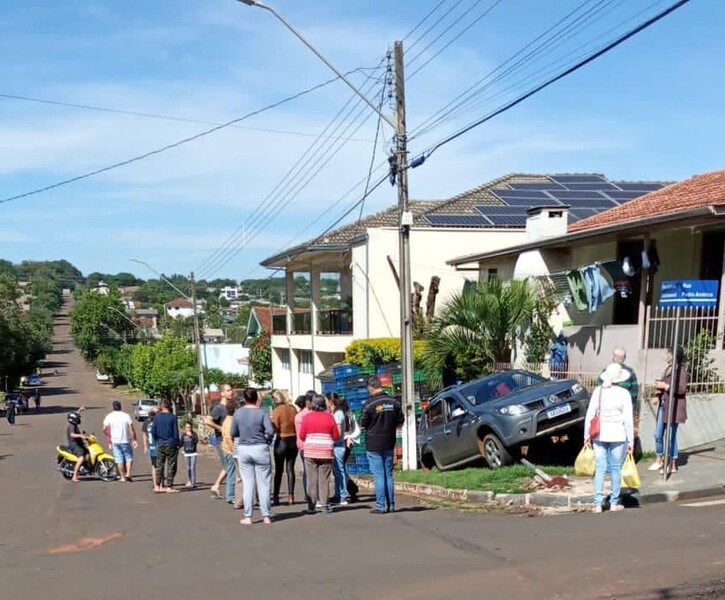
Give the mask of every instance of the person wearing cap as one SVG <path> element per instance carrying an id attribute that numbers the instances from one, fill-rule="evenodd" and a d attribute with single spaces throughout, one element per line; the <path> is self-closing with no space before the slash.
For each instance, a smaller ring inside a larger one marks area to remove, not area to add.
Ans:
<path id="1" fill-rule="evenodd" d="M 117 400 L 112 403 L 113 410 L 104 418 L 103 425 L 103 429 L 106 434 L 110 438 L 112 446 L 115 461 L 117 465 L 121 481 L 132 481 L 133 449 L 137 448 L 138 444 L 135 430 L 131 416 L 122 411 L 122 404 Z"/>
<path id="2" fill-rule="evenodd" d="M 633 408 L 629 391 L 620 385 L 631 376 L 619 363 L 612 363 L 606 368 L 601 377 L 602 383 L 594 390 L 585 419 L 584 444 L 588 446 L 593 446 L 596 463 L 594 482 L 594 512 L 602 513 L 604 478 L 608 472 L 611 477 L 610 511 L 616 512 L 624 509 L 620 501 L 621 479 L 621 471 L 626 452 L 632 454 L 634 437 L 633 424 Z M 592 420 L 599 414 L 599 432 L 594 436 L 591 430 Z"/>

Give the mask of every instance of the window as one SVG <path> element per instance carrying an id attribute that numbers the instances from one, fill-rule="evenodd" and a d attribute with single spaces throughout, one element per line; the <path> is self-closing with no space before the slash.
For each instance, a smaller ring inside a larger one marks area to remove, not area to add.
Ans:
<path id="1" fill-rule="evenodd" d="M 291 367 L 290 366 L 290 357 L 289 350 L 279 350 L 279 356 L 282 370 L 286 371 L 290 371 Z"/>
<path id="2" fill-rule="evenodd" d="M 299 351 L 299 369 L 300 373 L 309 375 L 313 373 L 313 355 L 311 351 Z"/>
<path id="3" fill-rule="evenodd" d="M 457 398 L 453 396 L 449 396 L 444 399 L 446 417 L 446 421 L 450 422 L 465 416 L 466 412 L 467 412 L 462 402 Z"/>
<path id="4" fill-rule="evenodd" d="M 490 282 L 498 278 L 498 269 L 496 268 L 489 268 L 487 273 L 488 277 L 487 281 Z"/>
<path id="5" fill-rule="evenodd" d="M 522 371 L 508 371 L 510 372 L 496 373 L 467 385 L 460 390 L 463 395 L 474 405 L 480 405 L 523 389 L 535 386 L 546 381 L 546 380 L 534 374 Z"/>
<path id="6" fill-rule="evenodd" d="M 429 427 L 435 427 L 444 424 L 443 407 L 443 401 L 439 400 L 432 403 L 428 410 L 428 419 Z"/>

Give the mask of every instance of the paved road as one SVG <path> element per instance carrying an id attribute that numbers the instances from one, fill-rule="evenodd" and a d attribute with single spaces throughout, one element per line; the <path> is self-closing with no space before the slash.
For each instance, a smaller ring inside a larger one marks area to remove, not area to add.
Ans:
<path id="1" fill-rule="evenodd" d="M 240 515 L 221 501 L 211 500 L 205 490 L 172 495 L 153 496 L 144 464 L 135 483 L 88 481 L 73 486 L 54 471 L 54 446 L 64 438 L 66 411 L 82 402 L 88 407 L 83 428 L 97 431 L 115 393 L 97 382 L 70 345 L 66 318 L 59 318 L 54 356 L 61 376 L 46 378 L 45 414 L 21 416 L 14 430 L 0 423 L 0 472 L 3 482 L 1 499 L 0 574 L 2 597 L 64 600 L 150 598 L 339 598 L 420 599 L 453 597 L 485 599 L 572 598 L 592 599 L 725 598 L 725 508 L 722 504 L 658 506 L 603 515 L 583 514 L 547 517 L 472 513 L 430 508 L 409 503 L 397 515 L 371 516 L 367 502 L 329 516 L 301 516 L 302 505 L 278 511 L 274 525 L 243 528 L 237 524 Z M 201 460 L 201 480 L 208 481 L 218 466 L 211 455 Z"/>

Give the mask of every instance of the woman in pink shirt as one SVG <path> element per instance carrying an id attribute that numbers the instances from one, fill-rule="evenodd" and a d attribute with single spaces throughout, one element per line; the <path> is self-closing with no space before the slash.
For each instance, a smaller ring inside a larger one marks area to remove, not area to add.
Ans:
<path id="1" fill-rule="evenodd" d="M 312 399 L 309 413 L 303 416 L 300 426 L 297 430 L 299 440 L 303 442 L 304 462 L 307 473 L 308 514 L 314 514 L 318 498 L 323 514 L 328 514 L 332 512 L 329 506 L 329 483 L 332 466 L 334 442 L 339 438 L 340 432 L 332 414 L 327 411 L 326 399 L 322 396 L 316 394 Z"/>

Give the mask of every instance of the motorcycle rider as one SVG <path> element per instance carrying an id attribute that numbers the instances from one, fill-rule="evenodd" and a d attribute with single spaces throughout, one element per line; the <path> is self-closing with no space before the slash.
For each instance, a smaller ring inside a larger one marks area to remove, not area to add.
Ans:
<path id="1" fill-rule="evenodd" d="M 81 417 L 80 413 L 85 409 L 82 405 L 78 410 L 69 413 L 67 419 L 69 424 L 67 428 L 67 437 L 68 445 L 71 450 L 78 458 L 75 464 L 73 475 L 71 481 L 76 482 L 80 481 L 78 477 L 82 464 L 90 459 L 90 455 L 86 445 L 86 436 L 82 434 L 80 429 Z"/>

